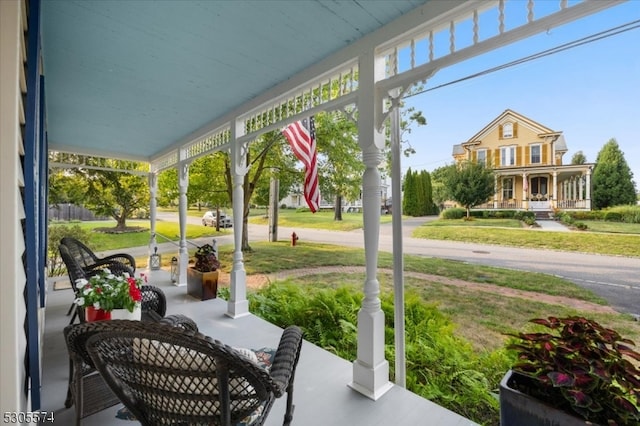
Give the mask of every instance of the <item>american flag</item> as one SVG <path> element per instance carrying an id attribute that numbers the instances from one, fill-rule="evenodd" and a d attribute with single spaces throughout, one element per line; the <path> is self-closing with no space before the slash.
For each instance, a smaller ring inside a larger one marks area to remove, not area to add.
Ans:
<path id="1" fill-rule="evenodd" d="M 304 195 L 311 212 L 315 212 L 319 209 L 320 196 L 318 184 L 316 138 L 315 131 L 314 116 L 295 122 L 286 127 L 283 131 L 284 136 L 286 137 L 295 155 L 305 166 L 305 172 Z"/>

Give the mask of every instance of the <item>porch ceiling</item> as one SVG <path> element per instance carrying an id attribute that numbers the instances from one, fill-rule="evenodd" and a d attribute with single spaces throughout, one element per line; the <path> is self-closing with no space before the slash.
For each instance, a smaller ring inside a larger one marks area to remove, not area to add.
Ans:
<path id="1" fill-rule="evenodd" d="M 421 0 L 335 1 L 325 0 L 291 1 L 286 0 L 250 1 L 99 1 L 44 0 L 42 4 L 42 39 L 46 93 L 47 126 L 50 149 L 120 158 L 149 159 L 203 126 L 221 117 L 271 88 L 426 2 Z"/>

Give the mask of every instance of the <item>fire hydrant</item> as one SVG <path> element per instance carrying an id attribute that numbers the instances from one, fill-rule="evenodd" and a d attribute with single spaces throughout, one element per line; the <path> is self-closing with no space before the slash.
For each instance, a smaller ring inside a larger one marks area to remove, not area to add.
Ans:
<path id="1" fill-rule="evenodd" d="M 294 231 L 291 235 L 291 246 L 296 246 L 296 245 L 298 238 L 297 234 Z"/>

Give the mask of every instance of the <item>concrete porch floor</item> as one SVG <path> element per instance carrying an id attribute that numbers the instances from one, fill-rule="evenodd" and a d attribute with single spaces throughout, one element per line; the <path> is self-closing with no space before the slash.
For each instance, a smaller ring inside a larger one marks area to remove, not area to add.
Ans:
<path id="1" fill-rule="evenodd" d="M 352 376 L 352 363 L 342 359 L 306 341 L 303 346 L 295 380 L 294 400 L 295 408 L 293 424 L 309 426 L 357 425 L 380 426 L 397 425 L 471 426 L 475 423 L 396 385 L 378 400 L 373 401 L 356 392 L 347 386 Z M 150 282 L 162 288 L 167 298 L 167 314 L 185 314 L 196 321 L 202 333 L 231 345 L 256 349 L 264 347 L 275 347 L 283 330 L 251 314 L 235 320 L 225 316 L 227 302 L 219 299 L 199 301 L 186 294 L 186 288 L 172 285 L 167 270 L 154 271 L 141 271 L 150 275 Z M 72 289 L 54 290 L 52 281 L 48 287 L 43 353 L 42 392 L 42 410 L 55 412 L 55 424 L 74 425 L 75 414 L 74 407 L 64 408 L 68 379 L 68 357 L 62 331 L 71 318 L 65 315 L 73 298 Z M 117 419 L 115 415 L 120 405 L 83 419 L 83 424 L 124 426 L 139 423 Z M 280 398 L 275 404 L 265 424 L 271 426 L 282 424 L 284 414 L 285 398 Z"/>

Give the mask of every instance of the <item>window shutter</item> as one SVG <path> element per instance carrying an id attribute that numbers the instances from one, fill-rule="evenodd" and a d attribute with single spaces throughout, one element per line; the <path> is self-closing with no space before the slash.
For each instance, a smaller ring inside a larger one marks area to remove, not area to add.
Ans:
<path id="1" fill-rule="evenodd" d="M 520 146 L 519 145 L 516 149 L 516 164 L 517 166 L 521 166 L 522 164 L 522 147 Z"/>
<path id="2" fill-rule="evenodd" d="M 500 160 L 500 149 L 498 148 L 494 150 L 494 167 L 498 167 L 501 165 Z"/>
<path id="3" fill-rule="evenodd" d="M 542 164 L 545 164 L 546 166 L 548 159 L 547 161 L 548 154 L 547 156 L 548 150 L 548 145 L 544 144 L 546 145 L 541 145 L 542 157 Z"/>
<path id="4" fill-rule="evenodd" d="M 503 139 L 503 126 L 501 125 L 499 125 L 499 139 Z"/>
<path id="5" fill-rule="evenodd" d="M 471 152 L 472 157 L 471 158 L 472 161 L 475 162 L 476 162 L 477 158 L 477 153 L 475 150 Z"/>
<path id="6" fill-rule="evenodd" d="M 512 129 L 513 133 L 513 138 L 517 138 L 518 136 L 518 123 L 514 121 Z"/>

